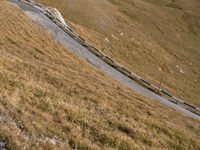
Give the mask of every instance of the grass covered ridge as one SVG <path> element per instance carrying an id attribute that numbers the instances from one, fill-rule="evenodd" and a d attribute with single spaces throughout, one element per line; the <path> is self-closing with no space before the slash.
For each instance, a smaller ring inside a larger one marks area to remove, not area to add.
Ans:
<path id="1" fill-rule="evenodd" d="M 162 87 L 168 90 L 178 97 L 188 102 L 190 102 L 200 107 L 200 68 L 200 8 L 200 4 L 199 0 L 115 0 L 103 0 L 99 1 L 95 0 L 41 0 L 35 0 L 38 2 L 55 7 L 62 12 L 65 18 L 69 21 L 76 31 L 91 43 L 95 45 L 111 57 L 142 77 L 158 85 L 159 85 L 162 73 L 163 79 Z"/>
<path id="2" fill-rule="evenodd" d="M 142 149 L 200 149 L 200 122 L 196 120 L 190 119 L 179 114 L 175 111 L 156 102 L 148 99 L 132 91 L 100 72 L 96 69 L 69 52 L 56 42 L 39 26 L 24 15 L 21 11 L 11 4 L 4 0 L 0 2 L 0 106 L 0 142 L 5 143 L 5 147 L 12 149 L 65 149 L 76 145 L 80 149 L 84 150 L 91 149 L 99 150 L 104 149 L 118 149 L 123 150 Z"/>

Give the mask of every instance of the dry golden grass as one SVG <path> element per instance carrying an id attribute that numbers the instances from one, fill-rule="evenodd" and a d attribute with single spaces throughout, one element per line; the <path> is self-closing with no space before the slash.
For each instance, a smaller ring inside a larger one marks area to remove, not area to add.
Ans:
<path id="1" fill-rule="evenodd" d="M 58 8 L 63 13 L 65 18 L 72 24 L 75 30 L 92 43 L 119 62 L 143 77 L 158 85 L 162 74 L 164 81 L 162 86 L 170 91 L 180 98 L 200 106 L 200 59 L 200 4 L 199 0 L 115 0 L 65 0 L 35 0 L 47 5 Z M 160 67 L 163 71 L 158 71 Z"/>
<path id="2" fill-rule="evenodd" d="M 56 42 L 39 26 L 28 18 L 16 7 L 3 0 L 0 3 L 0 102 L 0 142 L 4 142 L 9 149 L 34 149 L 69 149 L 75 145 L 81 150 L 92 149 L 96 150 L 109 149 L 129 150 L 136 149 L 200 149 L 200 122 L 196 120 L 190 119 L 179 114 L 174 110 L 146 98 L 126 88 L 122 85 L 100 72 L 90 65 L 84 62 L 69 52 Z"/>

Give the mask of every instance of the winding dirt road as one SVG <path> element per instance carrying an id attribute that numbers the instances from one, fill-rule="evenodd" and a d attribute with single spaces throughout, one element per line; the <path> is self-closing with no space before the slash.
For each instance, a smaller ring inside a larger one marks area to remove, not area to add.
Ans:
<path id="1" fill-rule="evenodd" d="M 72 38 L 72 37 L 67 34 L 58 26 L 47 17 L 43 14 L 39 7 L 37 8 L 34 7 L 24 3 L 17 0 L 10 0 L 12 3 L 20 7 L 26 15 L 30 17 L 33 20 L 45 28 L 50 35 L 54 37 L 54 39 L 63 45 L 72 52 L 74 53 L 94 66 L 99 69 L 106 74 L 107 74 L 133 90 L 150 98 L 158 101 L 164 104 L 181 112 L 183 115 L 191 117 L 196 119 L 200 119 L 200 116 L 197 115 L 189 111 L 184 108 L 169 101 L 147 89 L 143 87 L 126 76 L 113 68 L 113 67 L 109 65 L 100 59 L 79 43 Z"/>

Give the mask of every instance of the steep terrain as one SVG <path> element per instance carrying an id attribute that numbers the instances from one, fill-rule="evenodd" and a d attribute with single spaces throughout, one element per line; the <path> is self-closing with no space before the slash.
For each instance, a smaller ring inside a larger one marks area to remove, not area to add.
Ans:
<path id="1" fill-rule="evenodd" d="M 162 79 L 162 86 L 180 98 L 200 106 L 200 58 L 200 2 L 197 0 L 160 0 L 100 0 L 102 1 L 94 0 L 35 0 L 47 5 L 58 8 L 63 14 L 65 18 L 69 21 L 76 31 L 89 41 L 98 47 L 107 54 L 136 73 L 156 84 L 159 85 Z"/>
<path id="2" fill-rule="evenodd" d="M 75 146 L 82 150 L 91 149 L 99 150 L 104 149 L 119 149 L 123 150 L 142 149 L 200 149 L 200 122 L 196 120 L 190 119 L 179 114 L 174 110 L 164 106 L 135 93 L 97 70 L 74 55 L 69 52 L 51 38 L 44 29 L 27 17 L 15 6 L 4 0 L 0 2 L 0 149 L 3 148 L 16 150 L 27 149 L 64 149 Z"/>

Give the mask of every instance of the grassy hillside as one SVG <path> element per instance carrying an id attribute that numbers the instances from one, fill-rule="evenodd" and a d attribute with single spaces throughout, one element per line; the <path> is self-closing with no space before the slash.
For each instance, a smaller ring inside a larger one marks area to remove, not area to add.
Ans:
<path id="1" fill-rule="evenodd" d="M 156 102 L 137 94 L 100 72 L 90 65 L 81 60 L 57 43 L 39 26 L 28 18 L 16 7 L 3 0 L 0 3 L 0 102 L 0 147 L 16 150 L 27 149 L 64 149 L 72 147 L 75 145 L 81 150 L 94 149 L 92 150 L 113 149 L 125 150 L 142 149 L 200 149 L 200 122 L 196 120 L 190 119 L 179 114 L 175 111 Z"/>
<path id="2" fill-rule="evenodd" d="M 199 0 L 115 0 L 83 0 L 35 0 L 37 1 L 58 8 L 64 15 L 64 16 L 82 36 L 119 62 L 143 77 L 158 85 L 162 75 L 163 81 L 162 86 L 170 91 L 180 98 L 200 106 L 200 45 L 200 4 Z"/>

